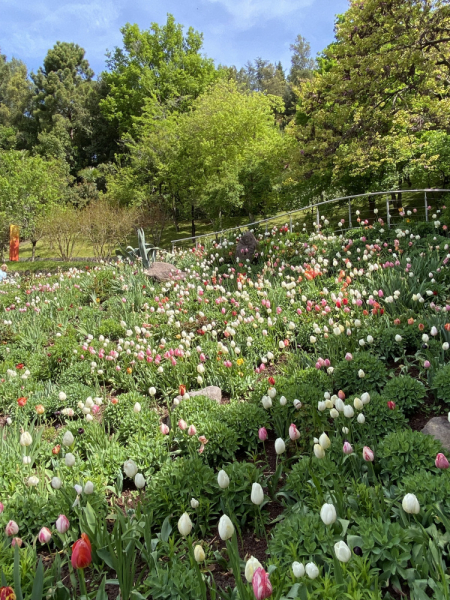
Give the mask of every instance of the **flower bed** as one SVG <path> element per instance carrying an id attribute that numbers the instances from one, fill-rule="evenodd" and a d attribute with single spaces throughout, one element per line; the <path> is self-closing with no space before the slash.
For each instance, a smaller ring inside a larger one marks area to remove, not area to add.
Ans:
<path id="1" fill-rule="evenodd" d="M 408 427 L 423 415 L 446 414 L 450 399 L 449 345 L 450 339 L 448 244 L 439 221 L 384 230 L 382 222 L 339 235 L 317 230 L 312 234 L 283 228 L 256 234 L 260 244 L 253 262 L 233 263 L 235 239 L 177 254 L 175 264 L 186 273 L 186 280 L 153 285 L 137 265 L 119 264 L 73 268 L 61 275 L 38 275 L 0 284 L 0 412 L 1 418 L 0 519 L 5 535 L 0 567 L 4 575 L 0 597 L 65 598 L 76 597 L 119 598 L 231 598 L 230 586 L 240 598 L 398 598 L 405 594 L 417 600 L 448 597 L 449 464 L 439 441 Z M 189 392 L 217 385 L 225 395 L 222 401 Z"/>

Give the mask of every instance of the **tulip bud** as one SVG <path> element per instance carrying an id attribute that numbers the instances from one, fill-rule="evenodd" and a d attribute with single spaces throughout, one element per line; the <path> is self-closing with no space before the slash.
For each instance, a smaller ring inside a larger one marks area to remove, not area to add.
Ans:
<path id="1" fill-rule="evenodd" d="M 91 481 L 87 481 L 84 487 L 84 493 L 87 495 L 89 495 L 93 493 L 94 489 L 94 485 Z"/>
<path id="2" fill-rule="evenodd" d="M 285 396 L 281 396 L 279 400 L 279 402 L 281 406 L 285 406 L 287 403 L 287 398 L 286 400 Z"/>
<path id="3" fill-rule="evenodd" d="M 145 479 L 142 474 L 138 473 L 135 475 L 134 482 L 137 489 L 141 489 L 145 486 L 146 482 Z"/>
<path id="4" fill-rule="evenodd" d="M 70 526 L 69 520 L 68 520 L 66 516 L 61 514 L 58 518 L 56 522 L 56 527 L 57 531 L 61 534 L 63 534 L 67 532 Z"/>
<path id="5" fill-rule="evenodd" d="M 367 462 L 373 462 L 374 460 L 374 453 L 370 448 L 370 447 L 365 446 L 363 449 L 363 459 Z"/>
<path id="6" fill-rule="evenodd" d="M 276 395 L 276 388 L 272 387 L 270 389 L 269 387 L 268 394 L 269 398 L 274 399 Z"/>
<path id="7" fill-rule="evenodd" d="M 336 510 L 333 504 L 329 504 L 327 503 L 322 506 L 320 513 L 320 516 L 324 524 L 328 526 L 332 524 L 336 521 L 337 517 Z"/>
<path id="8" fill-rule="evenodd" d="M 318 404 L 318 409 L 321 413 L 322 412 L 327 408 L 327 404 L 326 401 L 319 401 Z"/>
<path id="9" fill-rule="evenodd" d="M 435 464 L 436 467 L 440 469 L 447 469 L 449 466 L 449 462 L 443 453 L 438 453 L 436 457 Z"/>
<path id="10" fill-rule="evenodd" d="M 194 549 L 194 557 L 197 563 L 203 562 L 205 559 L 205 553 L 201 545 L 196 545 Z"/>
<path id="11" fill-rule="evenodd" d="M 263 442 L 267 440 L 268 436 L 268 433 L 265 427 L 263 427 L 258 430 L 258 434 L 259 440 Z"/>
<path id="12" fill-rule="evenodd" d="M 54 455 L 58 455 L 60 453 L 61 447 L 58 443 L 57 445 L 56 444 L 52 449 L 52 454 Z"/>
<path id="13" fill-rule="evenodd" d="M 314 579 L 318 577 L 319 573 L 318 567 L 313 563 L 311 562 L 306 565 L 305 570 L 307 575 L 310 579 Z"/>
<path id="14" fill-rule="evenodd" d="M 245 568 L 245 577 L 248 583 L 251 583 L 253 578 L 254 573 L 257 569 L 262 567 L 261 563 L 253 556 L 252 556 L 247 560 Z"/>
<path id="15" fill-rule="evenodd" d="M 365 372 L 361 369 L 359 370 L 358 371 L 358 377 L 360 378 L 364 378 L 365 376 Z"/>
<path id="16" fill-rule="evenodd" d="M 23 432 L 20 437 L 20 445 L 24 447 L 27 447 L 31 445 L 32 443 L 32 438 L 29 432 Z"/>
<path id="17" fill-rule="evenodd" d="M 294 398 L 293 405 L 295 409 L 296 410 L 300 410 L 300 409 L 302 406 L 301 400 L 295 399 Z"/>
<path id="18" fill-rule="evenodd" d="M 410 493 L 409 493 L 404 496 L 402 503 L 403 510 L 407 513 L 412 514 L 418 514 L 420 511 L 420 505 L 415 495 Z"/>
<path id="19" fill-rule="evenodd" d="M 297 428 L 295 424 L 291 424 L 289 428 L 289 436 L 292 441 L 294 441 L 300 438 L 300 433 Z"/>
<path id="20" fill-rule="evenodd" d="M 66 400 L 67 398 L 66 394 L 63 392 L 59 392 L 59 396 L 58 396 L 60 401 L 62 402 Z"/>
<path id="21" fill-rule="evenodd" d="M 15 536 L 18 532 L 19 528 L 16 522 L 12 520 L 10 520 L 7 524 L 5 530 L 6 535 L 9 537 Z"/>
<path id="22" fill-rule="evenodd" d="M 363 413 L 360 413 L 357 418 L 357 422 L 360 424 L 364 424 L 365 422 L 365 417 Z"/>
<path id="23" fill-rule="evenodd" d="M 334 408 L 333 407 L 330 411 L 330 417 L 334 419 L 338 418 L 339 416 L 339 411 Z"/>
<path id="24" fill-rule="evenodd" d="M 224 541 L 228 540 L 233 536 L 234 532 L 234 528 L 233 524 L 230 519 L 226 514 L 223 514 L 219 521 L 218 529 L 220 538 Z"/>
<path id="25" fill-rule="evenodd" d="M 188 536 L 191 532 L 193 526 L 189 516 L 185 511 L 178 521 L 178 529 L 181 535 L 184 537 Z"/>
<path id="26" fill-rule="evenodd" d="M 225 489 L 229 487 L 230 482 L 229 478 L 227 474 L 224 470 L 220 470 L 218 474 L 218 484 L 221 489 Z"/>
<path id="27" fill-rule="evenodd" d="M 285 448 L 286 449 L 284 440 L 282 438 L 278 438 L 275 442 L 275 450 L 277 455 L 280 455 L 285 452 Z"/>
<path id="28" fill-rule="evenodd" d="M 341 540 L 334 545 L 334 551 L 337 558 L 340 562 L 346 563 L 350 560 L 351 556 L 351 552 L 350 549 L 345 542 Z"/>
<path id="29" fill-rule="evenodd" d="M 51 486 L 56 490 L 60 489 L 62 485 L 61 479 L 60 478 L 55 476 L 55 477 L 52 478 L 51 482 Z"/>
<path id="30" fill-rule="evenodd" d="M 262 567 L 255 570 L 252 580 L 252 585 L 254 594 L 256 600 L 265 600 L 271 596 L 273 591 L 269 576 Z"/>
<path id="31" fill-rule="evenodd" d="M 324 431 L 320 436 L 319 438 L 319 442 L 318 442 L 320 445 L 324 450 L 328 449 L 331 445 L 331 441 L 328 436 Z"/>
<path id="32" fill-rule="evenodd" d="M 263 396 L 263 399 L 262 397 L 261 402 L 263 406 L 263 408 L 267 410 L 268 409 L 272 407 L 272 401 L 270 397 L 268 396 Z"/>
<path id="33" fill-rule="evenodd" d="M 351 445 L 348 441 L 345 441 L 343 447 L 343 453 L 347 455 L 349 455 L 353 453 L 353 449 Z"/>
<path id="34" fill-rule="evenodd" d="M 156 388 L 154 387 L 150 387 L 148 391 L 150 396 L 155 396 L 156 394 Z"/>
<path id="35" fill-rule="evenodd" d="M 63 444 L 68 447 L 72 446 L 72 445 L 74 442 L 74 437 L 71 431 L 67 430 L 64 435 L 62 441 Z"/>
<path id="36" fill-rule="evenodd" d="M 130 478 L 134 478 L 137 472 L 138 472 L 138 468 L 133 460 L 129 459 L 124 463 L 123 468 L 125 475 Z"/>
<path id="37" fill-rule="evenodd" d="M 136 414 L 141 412 L 141 404 L 138 402 L 136 402 L 133 409 L 134 413 L 136 413 Z"/>
<path id="38" fill-rule="evenodd" d="M 431 329 L 430 333 L 433 337 L 434 336 L 438 335 L 438 331 L 436 327 L 434 325 Z"/>
<path id="39" fill-rule="evenodd" d="M 354 408 L 359 411 L 362 410 L 362 409 L 364 405 L 360 398 L 355 398 L 353 404 L 354 404 Z"/>
<path id="40" fill-rule="evenodd" d="M 197 431 L 194 425 L 190 425 L 188 429 L 188 434 L 189 436 L 193 436 L 196 435 Z"/>
<path id="41" fill-rule="evenodd" d="M 38 535 L 38 539 L 41 544 L 45 544 L 49 542 L 52 536 L 51 532 L 48 528 L 44 527 L 42 527 Z"/>
<path id="42" fill-rule="evenodd" d="M 442 349 L 445 351 L 447 351 L 449 348 L 449 344 L 448 342 L 444 342 L 442 345 Z"/>
<path id="43" fill-rule="evenodd" d="M 314 453 L 316 457 L 316 458 L 321 459 L 325 457 L 325 451 L 323 448 L 320 444 L 315 444 L 314 447 Z"/>
<path id="44" fill-rule="evenodd" d="M 354 415 L 354 411 L 352 406 L 350 405 L 345 405 L 344 410 L 344 416 L 348 418 L 352 418 Z"/>
<path id="45" fill-rule="evenodd" d="M 264 493 L 262 487 L 259 483 L 253 483 L 252 485 L 251 498 L 252 503 L 256 505 L 261 505 L 264 500 Z"/>
<path id="46" fill-rule="evenodd" d="M 179 429 L 183 431 L 187 429 L 188 426 L 186 422 L 182 419 L 181 418 L 178 422 L 178 425 Z"/>
<path id="47" fill-rule="evenodd" d="M 198 508 L 199 504 L 199 501 L 193 498 L 192 498 L 190 502 L 192 508 L 194 509 Z"/>
<path id="48" fill-rule="evenodd" d="M 369 393 L 366 392 L 361 395 L 361 400 L 364 405 L 369 403 L 370 401 L 370 397 Z"/>
<path id="49" fill-rule="evenodd" d="M 70 467 L 74 466 L 75 462 L 75 456 L 71 453 L 67 453 L 65 456 L 65 462 L 66 466 Z"/>
<path id="50" fill-rule="evenodd" d="M 30 456 L 24 456 L 22 459 L 24 465 L 28 465 L 31 464 L 32 460 Z"/>
<path id="51" fill-rule="evenodd" d="M 293 570 L 294 577 L 299 578 L 303 577 L 305 573 L 305 566 L 301 563 L 300 563 L 296 561 L 292 563 L 292 572 Z"/>
<path id="52" fill-rule="evenodd" d="M 75 483 L 74 488 L 78 496 L 81 495 L 82 491 L 82 486 L 78 484 L 76 484 Z"/>
<path id="53" fill-rule="evenodd" d="M 162 423 L 161 423 L 160 427 L 160 431 L 163 435 L 167 435 L 168 434 L 170 430 L 169 428 L 166 424 Z"/>
<path id="54" fill-rule="evenodd" d="M 39 483 L 39 478 L 35 476 L 32 476 L 28 478 L 28 485 L 34 487 L 36 487 Z"/>
<path id="55" fill-rule="evenodd" d="M 23 542 L 21 538 L 15 537 L 14 537 L 11 542 L 11 546 L 14 547 L 17 545 L 19 548 L 22 547 Z"/>
<path id="56" fill-rule="evenodd" d="M 342 427 L 342 433 L 344 433 L 344 435 L 348 435 L 349 431 L 350 430 L 346 427 Z"/>

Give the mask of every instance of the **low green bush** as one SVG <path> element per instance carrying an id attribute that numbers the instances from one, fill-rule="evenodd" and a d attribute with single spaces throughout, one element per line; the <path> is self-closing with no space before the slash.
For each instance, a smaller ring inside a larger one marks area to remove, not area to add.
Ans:
<path id="1" fill-rule="evenodd" d="M 407 375 L 392 378 L 386 385 L 383 390 L 383 396 L 388 400 L 394 401 L 405 414 L 410 414 L 420 406 L 426 394 L 424 384 L 417 380 Z"/>
<path id="2" fill-rule="evenodd" d="M 375 356 L 367 352 L 359 352 L 353 355 L 353 360 L 350 361 L 344 360 L 338 363 L 333 372 L 335 388 L 343 390 L 347 394 L 357 394 L 365 392 L 380 391 L 387 381 L 387 371 L 385 365 Z M 364 372 L 364 376 L 360 377 L 359 373 L 360 369 Z"/>

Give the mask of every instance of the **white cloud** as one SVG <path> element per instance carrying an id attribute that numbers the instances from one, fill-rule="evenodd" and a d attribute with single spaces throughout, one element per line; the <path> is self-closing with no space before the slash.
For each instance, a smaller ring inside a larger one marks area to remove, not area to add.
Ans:
<path id="1" fill-rule="evenodd" d="M 246 28 L 255 24 L 255 20 L 267 20 L 277 18 L 284 18 L 301 9 L 311 5 L 315 0 L 206 0 L 209 2 L 221 4 L 235 19 L 236 26 Z"/>

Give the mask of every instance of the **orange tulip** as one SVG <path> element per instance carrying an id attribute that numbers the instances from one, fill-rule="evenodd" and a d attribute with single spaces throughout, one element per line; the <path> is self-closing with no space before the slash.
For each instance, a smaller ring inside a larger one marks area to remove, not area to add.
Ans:
<path id="1" fill-rule="evenodd" d="M 10 587 L 0 587 L 0 600 L 16 600 L 16 596 L 13 589 Z"/>

